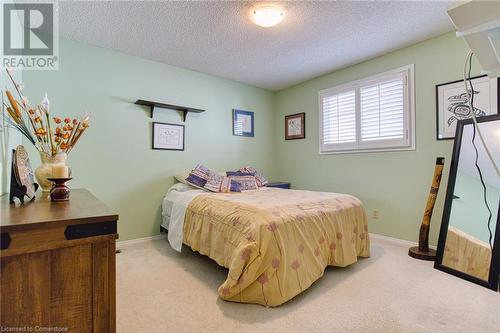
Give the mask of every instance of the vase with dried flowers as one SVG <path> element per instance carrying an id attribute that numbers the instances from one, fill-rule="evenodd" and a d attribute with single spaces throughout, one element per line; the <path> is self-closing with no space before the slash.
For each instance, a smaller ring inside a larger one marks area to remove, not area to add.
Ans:
<path id="1" fill-rule="evenodd" d="M 51 117 L 50 110 L 50 103 L 46 93 L 41 103 L 32 107 L 22 92 L 23 86 L 14 80 L 11 70 L 7 68 L 6 72 L 15 88 L 20 100 L 19 102 L 9 90 L 4 91 L 8 101 L 8 104 L 2 96 L 2 116 L 6 121 L 7 126 L 17 129 L 21 134 L 29 140 L 40 153 L 41 164 L 35 171 L 35 175 L 44 192 L 49 192 L 52 186 L 52 182 L 48 180 L 52 176 L 53 166 L 66 165 L 66 161 L 67 155 L 71 152 L 78 141 L 89 125 L 90 117 L 90 113 L 81 119 L 74 118 L 74 119 L 69 118 Z M 69 177 L 67 175 L 61 177 Z"/>

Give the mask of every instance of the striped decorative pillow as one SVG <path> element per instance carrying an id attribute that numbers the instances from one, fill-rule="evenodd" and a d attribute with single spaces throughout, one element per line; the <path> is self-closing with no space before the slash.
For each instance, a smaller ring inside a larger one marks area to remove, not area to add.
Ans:
<path id="1" fill-rule="evenodd" d="M 258 189 L 257 181 L 256 180 L 255 176 L 251 175 L 244 175 L 240 176 L 234 175 L 236 176 L 229 176 L 227 177 L 231 180 L 237 181 L 240 185 L 240 187 L 241 191 L 250 190 L 254 190 Z"/>
<path id="2" fill-rule="evenodd" d="M 186 179 L 186 181 L 192 184 L 197 186 L 202 187 L 205 185 L 209 178 L 211 171 L 206 167 L 200 164 L 198 164 L 195 169 L 194 168 Z"/>
<path id="3" fill-rule="evenodd" d="M 256 179 L 258 187 L 262 187 L 268 184 L 268 180 L 260 173 L 253 167 L 249 166 L 245 167 L 244 167 L 239 170 L 241 172 L 249 173 L 253 173 Z"/>
<path id="4" fill-rule="evenodd" d="M 220 192 L 224 193 L 233 192 L 241 192 L 240 183 L 234 180 L 233 180 L 226 176 L 211 172 L 209 177 L 204 187 L 205 188 L 213 192 Z"/>
<path id="5" fill-rule="evenodd" d="M 255 173 L 248 172 L 244 172 L 239 170 L 240 171 L 228 171 L 226 172 L 226 176 L 255 176 Z"/>

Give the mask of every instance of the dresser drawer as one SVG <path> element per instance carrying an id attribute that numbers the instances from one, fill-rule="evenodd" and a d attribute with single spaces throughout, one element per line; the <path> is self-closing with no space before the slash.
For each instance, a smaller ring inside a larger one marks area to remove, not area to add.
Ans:
<path id="1" fill-rule="evenodd" d="M 0 253 L 0 257 L 6 257 L 36 252 L 52 250 L 58 248 L 62 248 L 91 243 L 99 241 L 115 241 L 118 236 L 116 232 L 116 221 L 85 225 L 87 224 L 68 226 L 59 226 L 49 227 L 41 229 L 14 231 L 6 233 L 2 233 L 2 237 L 9 242 L 5 242 L 2 238 L 2 249 Z"/>

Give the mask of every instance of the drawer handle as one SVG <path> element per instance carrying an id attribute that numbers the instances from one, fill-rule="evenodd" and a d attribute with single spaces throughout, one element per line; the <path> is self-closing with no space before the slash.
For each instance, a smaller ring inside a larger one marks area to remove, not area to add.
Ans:
<path id="1" fill-rule="evenodd" d="M 11 238 L 9 234 L 7 233 L 1 233 L 0 246 L 0 248 L 1 250 L 8 249 L 8 246 L 9 248 L 11 242 Z"/>
<path id="2" fill-rule="evenodd" d="M 64 233 L 67 240 L 71 240 L 102 235 L 114 234 L 117 233 L 117 221 L 111 222 L 93 223 L 85 224 L 71 225 L 66 227 L 66 229 Z"/>

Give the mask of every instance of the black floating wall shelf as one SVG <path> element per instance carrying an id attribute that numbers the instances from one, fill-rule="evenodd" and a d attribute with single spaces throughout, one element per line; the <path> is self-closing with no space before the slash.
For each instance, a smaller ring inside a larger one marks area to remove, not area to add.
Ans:
<path id="1" fill-rule="evenodd" d="M 150 101 L 143 100 L 139 99 L 134 103 L 138 105 L 149 106 L 150 108 L 150 117 L 153 118 L 155 108 L 160 108 L 174 110 L 179 111 L 183 113 L 183 121 L 187 120 L 186 119 L 187 114 L 190 112 L 196 113 L 200 113 L 205 112 L 205 110 L 187 107 L 181 106 L 162 103 Z"/>

